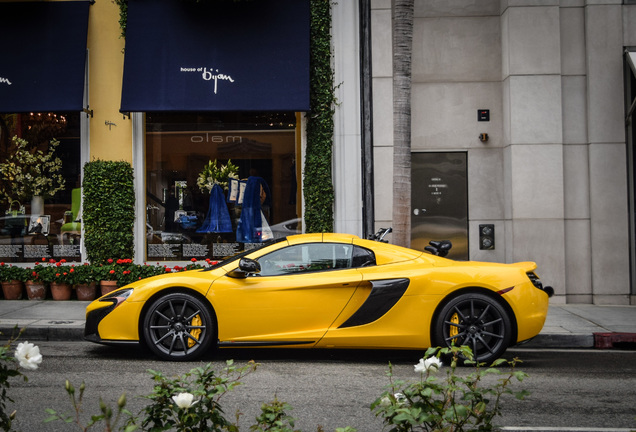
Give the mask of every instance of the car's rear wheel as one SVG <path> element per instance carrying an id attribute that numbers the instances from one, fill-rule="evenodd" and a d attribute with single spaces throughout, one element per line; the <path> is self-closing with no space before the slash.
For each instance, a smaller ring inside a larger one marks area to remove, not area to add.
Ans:
<path id="1" fill-rule="evenodd" d="M 160 297 L 153 301 L 145 313 L 142 330 L 145 344 L 154 354 L 164 359 L 176 361 L 189 361 L 199 357 L 211 348 L 215 342 L 215 323 L 209 306 L 195 296 L 185 293 L 172 293 Z"/>
<path id="2" fill-rule="evenodd" d="M 509 346 L 512 334 L 512 328 L 510 318 L 507 312 L 499 302 L 485 294 L 477 293 L 466 293 L 453 298 L 444 305 L 437 317 L 436 321 L 432 323 L 434 345 L 443 347 L 460 346 L 468 346 L 472 351 L 476 361 L 489 363 L 501 356 Z"/>

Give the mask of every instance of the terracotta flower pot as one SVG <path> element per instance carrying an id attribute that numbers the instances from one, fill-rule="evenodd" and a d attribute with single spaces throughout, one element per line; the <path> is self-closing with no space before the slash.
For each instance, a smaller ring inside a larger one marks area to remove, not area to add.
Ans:
<path id="1" fill-rule="evenodd" d="M 78 284 L 75 288 L 77 296 L 77 301 L 93 301 L 96 297 L 96 284 L 97 283 L 93 282 L 89 284 Z"/>
<path id="2" fill-rule="evenodd" d="M 2 282 L 2 289 L 4 296 L 5 300 L 18 300 L 22 298 L 23 292 L 23 284 L 21 281 L 17 281 L 12 281 Z"/>
<path id="3" fill-rule="evenodd" d="M 50 286 L 52 297 L 55 300 L 68 300 L 71 298 L 72 288 L 70 284 L 66 283 L 51 283 Z"/>
<path id="4" fill-rule="evenodd" d="M 118 288 L 117 285 L 117 281 L 103 280 L 100 282 L 101 296 L 105 295 Z"/>
<path id="5" fill-rule="evenodd" d="M 27 293 L 27 297 L 31 300 L 42 300 L 46 298 L 46 284 L 42 282 L 28 281 L 25 284 Z"/>

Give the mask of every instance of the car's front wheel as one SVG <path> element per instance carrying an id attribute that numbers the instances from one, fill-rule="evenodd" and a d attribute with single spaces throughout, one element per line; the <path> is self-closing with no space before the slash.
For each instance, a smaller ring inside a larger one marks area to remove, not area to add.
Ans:
<path id="1" fill-rule="evenodd" d="M 512 328 L 509 315 L 499 302 L 485 294 L 477 293 L 466 293 L 453 298 L 444 305 L 432 326 L 433 343 L 438 346 L 446 347 L 457 346 L 467 346 L 473 351 L 474 361 L 489 363 L 500 357 L 509 346 L 512 334 Z"/>
<path id="2" fill-rule="evenodd" d="M 195 296 L 185 293 L 171 293 L 155 299 L 148 308 L 143 320 L 142 331 L 145 344 L 156 355 L 164 359 L 176 361 L 189 361 L 199 357 L 215 344 L 215 323 L 209 306 Z"/>

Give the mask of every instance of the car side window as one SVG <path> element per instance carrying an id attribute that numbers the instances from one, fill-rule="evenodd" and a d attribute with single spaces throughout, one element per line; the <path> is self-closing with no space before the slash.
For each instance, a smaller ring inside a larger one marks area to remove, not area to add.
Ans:
<path id="1" fill-rule="evenodd" d="M 354 246 L 352 261 L 351 267 L 356 268 L 360 267 L 375 266 L 376 262 L 375 254 L 371 250 L 363 248 L 358 246 Z"/>
<path id="2" fill-rule="evenodd" d="M 338 269 L 344 269 L 353 267 L 354 246 L 350 244 L 328 243 L 308 243 L 310 244 L 295 245 L 284 248 L 263 256 L 258 259 L 261 269 L 260 276 L 271 276 L 304 272 L 311 272 Z"/>

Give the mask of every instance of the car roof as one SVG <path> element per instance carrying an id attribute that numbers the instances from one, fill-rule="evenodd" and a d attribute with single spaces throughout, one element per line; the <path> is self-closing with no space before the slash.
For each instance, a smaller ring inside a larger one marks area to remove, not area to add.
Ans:
<path id="1" fill-rule="evenodd" d="M 359 237 L 355 235 L 350 234 L 330 233 L 311 233 L 307 234 L 301 234 L 288 236 L 287 239 L 289 245 L 311 242 L 328 242 L 351 243 L 356 239 L 359 239 Z"/>

